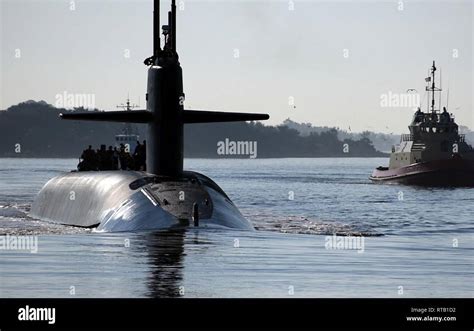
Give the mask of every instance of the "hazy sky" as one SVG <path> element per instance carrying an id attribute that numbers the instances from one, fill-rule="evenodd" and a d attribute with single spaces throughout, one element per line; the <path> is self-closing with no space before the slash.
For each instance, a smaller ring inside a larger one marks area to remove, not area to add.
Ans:
<path id="1" fill-rule="evenodd" d="M 458 123 L 474 128 L 473 75 L 473 26 L 474 6 L 472 1 L 376 1 L 294 1 L 294 9 L 289 1 L 178 1 L 178 35 L 177 45 L 184 74 L 184 90 L 186 94 L 186 108 L 230 111 L 267 112 L 272 117 L 268 124 L 277 124 L 288 118 L 301 122 L 338 127 L 355 131 L 367 130 L 399 133 L 406 132 L 413 110 L 407 107 L 381 107 L 381 96 L 390 93 L 406 93 L 407 89 L 414 88 L 424 97 L 425 78 L 433 59 L 442 71 L 444 89 L 450 88 L 449 107 L 456 116 Z M 134 1 L 82 1 L 1 0 L 0 110 L 31 98 L 55 104 L 57 94 L 94 94 L 97 108 L 112 110 L 130 94 L 131 100 L 145 107 L 146 80 L 147 68 L 142 61 L 152 53 L 152 0 Z M 162 25 L 170 1 L 162 1 Z M 289 105 L 293 97 L 295 106 Z"/>

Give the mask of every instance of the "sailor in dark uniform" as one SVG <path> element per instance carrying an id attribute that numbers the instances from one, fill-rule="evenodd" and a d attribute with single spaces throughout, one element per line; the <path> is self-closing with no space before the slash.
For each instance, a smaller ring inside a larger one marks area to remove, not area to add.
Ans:
<path id="1" fill-rule="evenodd" d="M 82 159 L 78 165 L 78 171 L 92 171 L 97 170 L 97 157 L 96 152 L 92 148 L 91 144 L 90 146 L 89 144 L 88 149 L 84 150 L 82 154 L 80 159 Z"/>
<path id="2" fill-rule="evenodd" d="M 414 116 L 414 123 L 421 123 L 423 119 L 423 114 L 420 108 L 419 107 Z"/>

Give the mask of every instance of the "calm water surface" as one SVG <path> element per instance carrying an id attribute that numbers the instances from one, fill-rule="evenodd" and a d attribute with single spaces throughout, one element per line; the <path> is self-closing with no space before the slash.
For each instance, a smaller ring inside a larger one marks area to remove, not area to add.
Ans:
<path id="1" fill-rule="evenodd" d="M 98 233 L 92 231 L 42 222 L 28 217 L 28 212 L 35 195 L 48 179 L 75 167 L 76 159 L 0 159 L 0 235 L 17 235 L 38 236 L 38 252 L 0 249 L 0 297 L 315 297 L 474 297 L 474 189 L 425 189 L 394 185 L 373 185 L 367 179 L 373 168 L 386 163 L 385 159 L 327 159 L 185 160 L 185 168 L 209 175 L 222 187 L 258 231 L 208 230 L 192 228 L 178 232 Z M 340 236 L 362 236 L 364 244 L 363 251 L 327 249 L 326 244 L 333 234 Z"/>

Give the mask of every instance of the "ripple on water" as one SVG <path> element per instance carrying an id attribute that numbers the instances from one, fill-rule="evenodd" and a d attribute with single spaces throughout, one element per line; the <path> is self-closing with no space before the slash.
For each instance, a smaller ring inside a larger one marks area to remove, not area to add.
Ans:
<path id="1" fill-rule="evenodd" d="M 55 234 L 70 234 L 87 233 L 91 230 L 82 228 L 68 226 L 54 223 L 46 222 L 29 217 L 28 215 L 31 205 L 29 204 L 12 204 L 0 204 L 0 235 L 32 235 Z"/>
<path id="2" fill-rule="evenodd" d="M 383 233 L 378 232 L 368 226 L 360 224 L 348 224 L 335 221 L 327 221 L 295 216 L 282 218 L 275 218 L 275 215 L 269 215 L 265 216 L 259 215 L 250 218 L 256 228 L 260 231 L 274 231 L 282 233 L 295 234 L 326 235 L 331 235 L 335 234 L 341 236 L 383 236 Z"/>

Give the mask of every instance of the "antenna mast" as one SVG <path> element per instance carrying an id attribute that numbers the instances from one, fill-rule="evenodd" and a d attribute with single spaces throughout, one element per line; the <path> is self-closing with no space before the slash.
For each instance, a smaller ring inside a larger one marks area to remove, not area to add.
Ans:
<path id="1" fill-rule="evenodd" d="M 446 107 L 448 111 L 449 109 L 449 82 L 448 84 L 447 99 L 447 104 Z"/>
<path id="2" fill-rule="evenodd" d="M 168 24 L 162 26 L 163 32 L 164 37 L 165 35 L 165 40 L 164 51 L 173 57 L 177 55 L 176 48 L 176 7 L 175 0 L 172 0 L 171 5 L 171 11 L 168 12 Z"/>
<path id="3" fill-rule="evenodd" d="M 440 92 L 439 97 L 439 104 L 438 106 L 440 111 L 441 111 L 442 105 L 441 100 L 442 102 L 442 93 Z M 442 72 L 440 68 L 440 90 L 441 92 L 442 88 Z"/>
<path id="4" fill-rule="evenodd" d="M 176 51 L 176 7 L 175 0 L 172 0 L 171 11 L 171 23 L 170 21 L 171 27 L 171 43 L 172 49 L 175 53 Z"/>
<path id="5" fill-rule="evenodd" d="M 153 22 L 153 55 L 157 58 L 160 51 L 161 51 L 160 38 L 160 7 L 159 0 L 154 0 Z"/>
<path id="6" fill-rule="evenodd" d="M 126 102 L 124 105 L 123 103 L 119 105 L 115 106 L 118 108 L 124 109 L 126 111 L 131 111 L 135 108 L 138 108 L 139 106 L 135 104 L 131 104 L 130 101 L 129 97 L 128 97 Z"/>
<path id="7" fill-rule="evenodd" d="M 435 91 L 441 92 L 443 90 L 440 88 L 436 88 L 435 83 L 435 72 L 437 69 L 435 65 L 435 61 L 433 61 L 433 64 L 431 70 L 431 77 L 427 77 L 426 80 L 429 83 L 431 81 L 431 86 L 430 88 L 428 83 L 428 86 L 426 87 L 426 91 L 428 91 L 428 98 L 429 96 L 429 95 L 430 90 L 432 94 L 431 103 L 431 112 L 434 113 L 436 112 L 435 107 Z"/>
<path id="8" fill-rule="evenodd" d="M 127 112 L 131 111 L 135 108 L 136 108 L 140 107 L 135 104 L 131 104 L 130 101 L 129 97 L 128 95 L 126 103 L 124 104 L 117 105 L 116 108 L 120 108 Z M 128 135 L 132 133 L 132 124 L 129 122 L 128 122 L 124 124 L 123 131 L 124 134 Z"/>
<path id="9" fill-rule="evenodd" d="M 432 76 L 432 96 L 431 111 L 434 112 L 435 112 L 434 105 L 435 107 L 435 97 L 434 93 L 435 89 L 435 73 L 436 69 L 435 65 L 435 61 L 433 61 L 433 65 L 431 70 Z"/>

